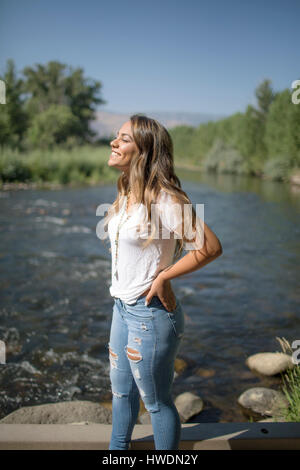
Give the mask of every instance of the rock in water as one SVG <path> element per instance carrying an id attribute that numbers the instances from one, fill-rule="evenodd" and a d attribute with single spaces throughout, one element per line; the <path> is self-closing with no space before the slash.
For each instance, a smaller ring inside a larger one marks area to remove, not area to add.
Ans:
<path id="1" fill-rule="evenodd" d="M 282 407 L 287 407 L 288 403 L 286 399 L 282 393 L 274 390 L 262 387 L 254 387 L 243 392 L 238 399 L 238 402 L 246 414 L 256 418 L 258 417 L 271 416 L 279 414 Z"/>
<path id="2" fill-rule="evenodd" d="M 280 373 L 294 366 L 292 359 L 292 357 L 287 354 L 279 352 L 271 353 L 265 352 L 267 353 L 258 353 L 251 356 L 246 360 L 246 364 L 252 371 L 257 372 L 263 375 L 272 376 Z"/>
<path id="3" fill-rule="evenodd" d="M 195 415 L 201 412 L 203 408 L 203 402 L 200 396 L 198 396 L 190 392 L 184 392 L 176 397 L 174 403 L 177 409 L 180 416 L 181 422 L 186 422 L 190 418 Z"/>

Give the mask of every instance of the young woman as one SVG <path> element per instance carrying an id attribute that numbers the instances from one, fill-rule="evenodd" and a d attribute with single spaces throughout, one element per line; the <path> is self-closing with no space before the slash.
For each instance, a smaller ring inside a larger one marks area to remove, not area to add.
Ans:
<path id="1" fill-rule="evenodd" d="M 109 291 L 114 300 L 113 312 L 109 342 L 110 376 L 112 391 L 112 431 L 109 449 L 128 450 L 134 426 L 138 416 L 141 397 L 150 415 L 154 436 L 155 449 L 178 449 L 181 431 L 180 418 L 171 396 L 174 373 L 174 364 L 184 331 L 184 314 L 178 298 L 174 293 L 170 280 L 199 269 L 222 254 L 222 248 L 219 239 L 197 214 L 174 171 L 173 144 L 169 133 L 159 122 L 144 115 L 134 114 L 119 130 L 111 145 L 112 151 L 107 165 L 122 171 L 117 183 L 118 193 L 104 221 L 107 226 L 111 245 L 112 265 L 112 283 Z M 179 260 L 183 248 L 189 252 Z"/>

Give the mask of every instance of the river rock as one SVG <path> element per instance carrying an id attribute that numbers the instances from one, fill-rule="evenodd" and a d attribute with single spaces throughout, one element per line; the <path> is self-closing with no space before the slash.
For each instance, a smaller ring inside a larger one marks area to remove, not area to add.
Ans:
<path id="1" fill-rule="evenodd" d="M 137 421 L 140 424 L 151 424 L 151 417 L 149 412 L 145 412 L 145 413 L 140 414 Z"/>
<path id="2" fill-rule="evenodd" d="M 275 418 L 268 418 L 257 421 L 259 422 L 287 422 L 287 420 L 283 417 L 277 417 Z"/>
<path id="3" fill-rule="evenodd" d="M 214 376 L 215 374 L 215 370 L 211 369 L 198 368 L 194 374 L 200 376 L 204 378 L 209 378 Z"/>
<path id="4" fill-rule="evenodd" d="M 0 423 L 11 424 L 68 424 L 82 422 L 100 423 L 107 424 L 112 424 L 112 415 L 111 411 L 98 403 L 87 401 L 65 401 L 67 402 L 62 402 L 33 406 L 23 407 L 11 413 L 2 419 Z"/>
<path id="5" fill-rule="evenodd" d="M 69 423 L 67 424 L 74 425 L 85 425 L 94 424 L 88 421 L 82 421 L 80 422 L 75 422 Z"/>
<path id="6" fill-rule="evenodd" d="M 179 374 L 180 374 L 186 369 L 188 364 L 187 363 L 184 359 L 177 357 L 175 360 L 174 368 L 176 373 Z"/>
<path id="7" fill-rule="evenodd" d="M 182 423 L 186 422 L 189 419 L 193 416 L 201 412 L 203 408 L 203 401 L 200 396 L 190 392 L 184 392 L 176 397 L 174 403 L 178 411 Z"/>
<path id="8" fill-rule="evenodd" d="M 249 415 L 255 418 L 261 417 L 278 415 L 280 413 L 281 407 L 288 407 L 288 402 L 282 393 L 274 390 L 262 387 L 255 387 L 245 391 L 239 396 L 238 401 L 239 404 L 242 408 L 245 414 Z"/>
<path id="9" fill-rule="evenodd" d="M 193 416 L 201 412 L 203 408 L 203 403 L 202 399 L 198 396 L 194 394 L 189 392 L 185 392 L 177 396 L 174 402 L 180 417 L 181 422 L 183 423 Z M 151 417 L 148 411 L 139 415 L 138 420 L 138 424 L 151 424 Z"/>
<path id="10" fill-rule="evenodd" d="M 290 183 L 295 185 L 299 185 L 300 187 L 300 171 L 292 171 L 292 174 L 290 176 Z"/>
<path id="11" fill-rule="evenodd" d="M 294 366 L 291 356 L 287 354 L 280 352 L 271 353 L 270 351 L 265 353 L 258 353 L 251 356 L 246 360 L 246 364 L 252 371 L 257 372 L 263 375 L 270 376 L 278 374 Z"/>

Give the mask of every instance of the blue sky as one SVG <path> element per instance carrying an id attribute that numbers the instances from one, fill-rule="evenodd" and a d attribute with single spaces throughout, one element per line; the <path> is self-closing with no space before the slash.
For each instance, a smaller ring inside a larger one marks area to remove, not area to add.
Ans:
<path id="1" fill-rule="evenodd" d="M 266 78 L 272 79 L 273 88 L 277 91 L 291 87 L 292 80 L 300 79 L 300 0 L 212 0 L 208 1 L 198 0 L 107 1 L 84 0 L 0 0 L 0 39 L 1 45 L 0 72 L 3 73 L 8 57 L 13 59 L 19 72 L 26 66 L 56 60 L 74 67 L 83 67 L 86 76 L 102 81 L 102 97 L 108 102 L 99 109 L 120 112 L 180 111 L 227 114 L 245 110 L 248 104 L 255 104 L 254 89 Z"/>

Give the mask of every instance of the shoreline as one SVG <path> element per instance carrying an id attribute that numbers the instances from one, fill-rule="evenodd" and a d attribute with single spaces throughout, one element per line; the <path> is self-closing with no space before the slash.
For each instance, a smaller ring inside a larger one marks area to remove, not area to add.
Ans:
<path id="1" fill-rule="evenodd" d="M 76 182 L 63 184 L 64 183 L 42 182 L 27 182 L 29 183 L 21 182 L 16 182 L 2 183 L 0 187 L 0 191 L 19 190 L 32 190 L 49 189 L 53 190 L 60 189 L 83 188 L 93 187 L 98 186 L 103 186 L 110 183 L 110 181 L 105 181 L 99 182 L 92 183 L 91 182 L 81 183 Z"/>
<path id="2" fill-rule="evenodd" d="M 46 189 L 55 190 L 59 189 L 82 188 L 87 188 L 92 187 L 103 186 L 109 184 L 113 184 L 111 180 L 104 181 L 77 183 L 79 182 L 62 183 L 46 182 L 8 182 L 0 183 L 0 191 L 19 190 L 39 190 Z M 251 177 L 257 178 L 263 181 L 271 181 L 285 183 L 289 184 L 290 186 L 299 187 L 300 185 L 300 171 L 294 174 L 286 181 L 279 181 L 273 180 L 264 176 L 254 175 Z M 186 164 L 188 165 L 176 165 L 174 168 L 180 170 L 197 171 L 202 172 L 201 167 L 196 166 Z"/>

